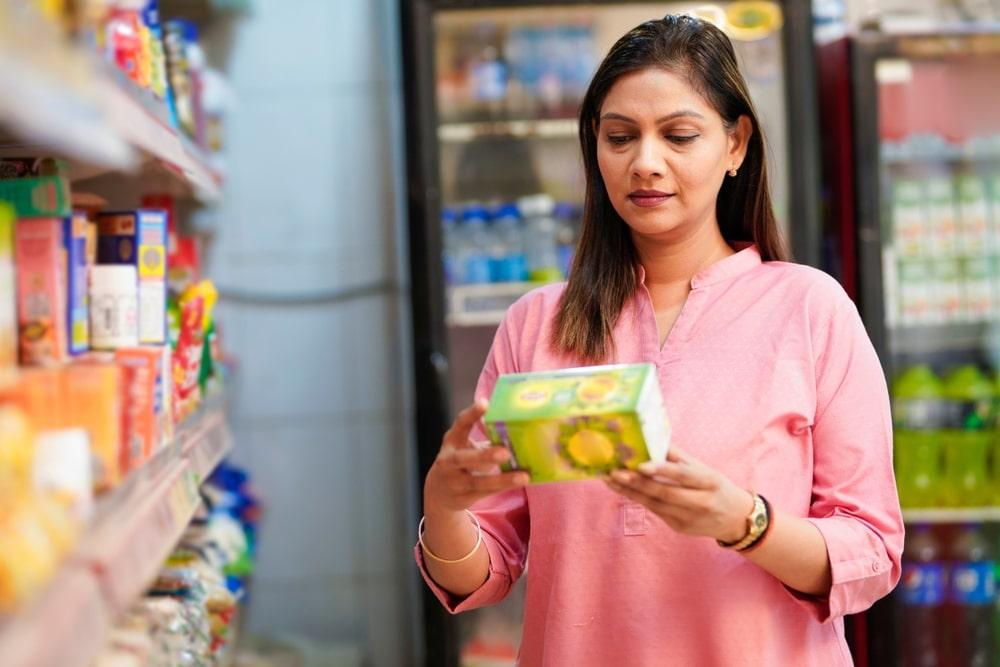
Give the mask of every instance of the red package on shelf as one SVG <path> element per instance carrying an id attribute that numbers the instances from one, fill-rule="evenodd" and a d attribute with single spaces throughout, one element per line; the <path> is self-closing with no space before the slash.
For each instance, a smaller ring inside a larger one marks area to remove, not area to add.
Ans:
<path id="1" fill-rule="evenodd" d="M 205 304 L 203 296 L 195 291 L 189 291 L 180 301 L 180 313 L 178 338 L 173 357 L 173 388 L 175 422 L 179 422 L 192 412 L 200 400 L 199 378 L 203 349 L 203 323 Z"/>
<path id="2" fill-rule="evenodd" d="M 122 384 L 122 404 L 120 466 L 123 472 L 134 469 L 150 458 L 160 445 L 161 432 L 157 410 L 157 395 L 158 383 L 163 383 L 160 375 L 162 368 L 162 349 L 158 347 L 119 348 L 115 354 L 116 362 L 121 370 Z"/>

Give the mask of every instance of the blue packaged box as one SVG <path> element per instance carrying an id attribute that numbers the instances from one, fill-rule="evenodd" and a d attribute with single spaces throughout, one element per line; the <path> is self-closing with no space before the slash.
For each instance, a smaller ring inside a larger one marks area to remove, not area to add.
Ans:
<path id="1" fill-rule="evenodd" d="M 162 344 L 167 342 L 166 310 L 167 306 L 167 212 L 161 209 L 139 209 L 133 211 L 109 212 L 98 214 L 98 264 L 129 264 L 137 266 L 138 290 L 139 343 L 144 344 Z"/>
<path id="2" fill-rule="evenodd" d="M 66 300 L 67 334 L 68 351 L 70 355 L 79 355 L 89 350 L 89 308 L 88 285 L 87 240 L 87 227 L 88 221 L 84 213 L 74 211 L 72 215 L 63 219 L 63 249 L 65 260 L 65 274 L 67 282 Z"/>

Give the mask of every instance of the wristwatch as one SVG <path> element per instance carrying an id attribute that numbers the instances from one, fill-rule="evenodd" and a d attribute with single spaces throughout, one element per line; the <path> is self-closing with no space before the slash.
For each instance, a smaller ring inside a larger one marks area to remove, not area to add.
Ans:
<path id="1" fill-rule="evenodd" d="M 747 524 L 747 534 L 741 539 L 735 542 L 724 542 L 717 539 L 718 546 L 739 551 L 743 551 L 756 543 L 767 531 L 770 526 L 770 507 L 766 500 L 758 494 L 753 493 L 754 499 L 753 508 L 746 518 Z"/>

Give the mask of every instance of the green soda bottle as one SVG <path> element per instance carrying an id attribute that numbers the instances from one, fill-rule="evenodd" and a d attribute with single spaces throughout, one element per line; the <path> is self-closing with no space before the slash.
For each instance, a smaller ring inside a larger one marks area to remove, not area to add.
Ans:
<path id="1" fill-rule="evenodd" d="M 941 471 L 942 467 L 941 457 L 943 417 L 945 413 L 944 390 L 941 382 L 928 365 L 918 365 L 909 368 L 897 377 L 892 387 L 893 400 L 894 450 L 895 467 L 900 504 L 905 508 L 930 507 L 939 506 L 942 501 Z"/>
<path id="2" fill-rule="evenodd" d="M 978 507 L 988 505 L 993 495 L 989 480 L 988 460 L 993 441 L 992 418 L 994 394 L 993 383 L 974 365 L 968 364 L 955 368 L 944 380 L 945 396 L 950 405 L 947 426 L 943 433 L 943 444 L 945 463 L 944 487 L 945 505 L 952 507 Z"/>

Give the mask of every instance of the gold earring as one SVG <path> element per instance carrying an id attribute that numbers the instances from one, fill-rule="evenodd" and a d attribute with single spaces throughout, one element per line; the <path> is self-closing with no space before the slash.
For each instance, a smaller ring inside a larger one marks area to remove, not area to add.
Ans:
<path id="1" fill-rule="evenodd" d="M 736 168 L 730 168 L 732 169 L 728 170 L 728 175 L 731 177 L 736 177 L 738 172 Z"/>

